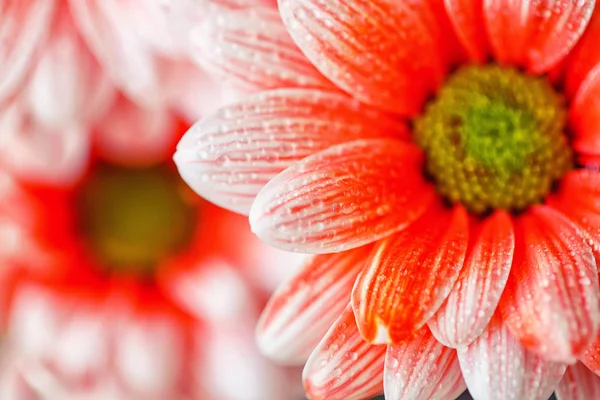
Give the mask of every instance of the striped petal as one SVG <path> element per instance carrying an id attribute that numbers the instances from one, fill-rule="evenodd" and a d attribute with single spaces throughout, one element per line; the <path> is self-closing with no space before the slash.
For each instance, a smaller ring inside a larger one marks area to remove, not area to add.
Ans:
<path id="1" fill-rule="evenodd" d="M 294 40 L 316 67 L 327 77 L 341 88 L 363 102 L 406 115 L 416 114 L 427 97 L 442 81 L 444 71 L 441 34 L 431 2 L 414 1 L 409 3 L 390 0 L 349 0 L 341 2 L 327 2 L 319 0 L 279 0 L 281 15 Z"/>
<path id="2" fill-rule="evenodd" d="M 483 332 L 495 311 L 500 299 L 508 278 L 513 257 L 514 245 L 514 235 L 511 220 L 507 213 L 500 211 L 486 218 L 474 235 L 466 257 L 464 267 L 453 289 L 444 303 L 433 318 L 429 321 L 429 325 L 435 337 L 446 346 L 455 347 L 465 345 L 470 343 Z"/>
<path id="3" fill-rule="evenodd" d="M 258 344 L 262 352 L 278 362 L 293 364 L 304 364 L 311 353 L 346 307 L 350 298 L 351 291 L 357 276 L 362 269 L 371 249 L 370 246 L 335 254 L 314 256 L 295 277 L 278 288 L 271 298 L 262 315 L 257 327 Z"/>
<path id="4" fill-rule="evenodd" d="M 357 140 L 356 141 L 335 146 L 307 158 L 287 169 L 267 184 L 257 196 L 250 213 L 251 228 L 261 239 L 274 246 L 285 250 L 312 253 L 330 253 L 358 247 L 372 242 L 400 230 L 421 215 L 434 195 L 431 187 L 424 182 L 421 172 L 422 153 L 412 145 L 398 140 L 387 139 Z"/>
<path id="5" fill-rule="evenodd" d="M 412 338 L 434 314 L 444 301 L 458 277 L 463 264 L 468 241 L 468 219 L 465 209 L 457 205 L 451 212 L 446 210 L 440 205 L 435 204 L 418 220 L 407 228 L 377 243 L 372 255 L 363 274 L 358 279 L 352 294 L 352 302 L 362 336 L 371 343 L 397 343 Z"/>
<path id="6" fill-rule="evenodd" d="M 532 208 L 518 220 L 515 226 L 516 247 L 513 265 L 500 306 L 505 322 L 513 334 L 528 348 L 549 360 L 571 363 L 589 346 L 594 339 L 600 322 L 598 274 L 594 257 L 591 248 L 579 229 L 563 215 L 547 206 L 537 206 Z"/>
<path id="7" fill-rule="evenodd" d="M 424 327 L 413 340 L 400 344 L 395 344 L 388 346 L 385 360 L 384 389 L 386 400 L 435 400 L 454 399 L 464 392 L 466 388 L 458 361 L 456 351 L 440 344 L 433 336 L 427 327 Z"/>
<path id="8" fill-rule="evenodd" d="M 484 333 L 468 346 L 458 350 L 458 356 L 463 375 L 470 393 L 476 400 L 543 400 L 548 399 L 563 375 L 566 368 L 564 364 L 550 362 L 538 356 L 524 348 L 502 323 L 500 318 L 494 318 Z"/>
<path id="9" fill-rule="evenodd" d="M 477 62 L 483 62 L 486 60 L 489 46 L 487 42 L 486 34 L 483 17 L 483 1 L 479 0 L 444 0 L 445 6 L 449 16 L 457 33 L 458 38 L 467 51 L 471 59 Z"/>
<path id="10" fill-rule="evenodd" d="M 556 396 L 558 400 L 581 400 L 600 399 L 600 377 L 595 374 L 587 368 L 582 363 L 578 363 L 568 367 L 556 390 Z"/>
<path id="11" fill-rule="evenodd" d="M 0 0 L 0 104 L 17 91 L 32 63 L 35 53 L 43 47 L 45 38 L 48 34 L 54 13 L 55 0 Z"/>
<path id="12" fill-rule="evenodd" d="M 392 137 L 407 138 L 408 132 L 404 123 L 398 122 L 353 100 L 339 92 L 307 89 L 283 89 L 258 94 L 247 98 L 244 102 L 225 107 L 213 115 L 195 124 L 186 134 L 179 144 L 174 159 L 184 180 L 201 196 L 222 207 L 247 215 L 253 200 L 263 186 L 284 169 L 310 155 L 337 144 L 362 138 Z"/>
<path id="13" fill-rule="evenodd" d="M 352 308 L 348 305 L 346 309 L 311 355 L 303 371 L 303 380 L 307 396 L 313 400 L 355 400 L 373 397 L 383 391 L 383 376 L 386 347 L 382 345 L 378 346 L 370 345 L 363 340 L 357 329 Z"/>
<path id="14" fill-rule="evenodd" d="M 580 0 L 566 1 L 544 0 L 535 1 L 523 0 L 490 0 L 484 2 L 484 14 L 492 50 L 496 59 L 503 64 L 514 64 L 526 67 L 529 71 L 537 74 L 546 72 L 561 61 L 575 45 L 583 33 L 590 19 L 594 6 L 595 0 Z"/>
<path id="15" fill-rule="evenodd" d="M 332 84 L 316 70 L 292 40 L 282 22 L 277 9 L 265 8 L 254 8 L 249 10 L 244 10 L 222 14 L 219 18 L 208 19 L 192 32 L 191 40 L 196 61 L 202 66 L 243 89 L 251 91 L 295 87 L 334 88 Z"/>

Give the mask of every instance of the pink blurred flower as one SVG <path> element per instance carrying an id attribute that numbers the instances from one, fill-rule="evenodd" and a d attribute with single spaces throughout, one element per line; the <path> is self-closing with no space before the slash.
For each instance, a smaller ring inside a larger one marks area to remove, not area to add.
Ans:
<path id="1" fill-rule="evenodd" d="M 0 259 L 4 266 L 1 277 L 0 313 L 6 353 L 2 359 L 5 365 L 0 374 L 0 393 L 14 393 L 2 399 L 24 399 L 29 392 L 61 398 L 226 399 L 297 399 L 299 381 L 293 370 L 276 368 L 260 355 L 254 343 L 253 326 L 273 284 L 263 278 L 291 268 L 290 261 L 283 265 L 282 252 L 274 251 L 250 234 L 245 219 L 196 198 L 179 179 L 171 163 L 148 166 L 123 166 L 110 163 L 111 150 L 98 151 L 94 142 L 91 153 L 100 156 L 88 160 L 85 174 L 70 185 L 51 185 L 25 182 L 5 173 L 0 174 Z M 127 241 L 129 236 L 157 229 L 156 224 L 147 223 L 155 217 L 162 223 L 158 237 L 150 236 L 145 244 Z M 118 111 L 127 127 L 135 127 L 136 111 L 125 105 Z M 177 139 L 186 127 L 180 123 L 165 127 Z M 154 254 L 171 237 L 178 237 L 179 241 Z"/>

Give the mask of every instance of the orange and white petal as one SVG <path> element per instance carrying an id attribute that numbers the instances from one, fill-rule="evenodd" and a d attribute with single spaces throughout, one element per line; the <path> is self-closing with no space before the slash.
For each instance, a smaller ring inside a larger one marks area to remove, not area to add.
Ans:
<path id="1" fill-rule="evenodd" d="M 499 63 L 526 67 L 531 72 L 537 74 L 547 72 L 566 57 L 582 35 L 591 17 L 594 7 L 595 0 L 556 1 L 552 0 L 529 1 L 525 0 L 491 0 L 484 2 L 484 17 L 493 54 Z"/>
<path id="2" fill-rule="evenodd" d="M 112 0 L 100 0 L 91 2 L 75 0 L 70 0 L 69 4 L 76 24 L 87 44 L 110 76 L 116 85 L 143 106 L 151 108 L 162 105 L 163 99 L 161 86 L 154 53 L 150 44 L 141 40 L 133 26 L 132 16 L 127 2 L 119 2 Z"/>
<path id="3" fill-rule="evenodd" d="M 26 90 L 26 105 L 30 108 L 32 117 L 41 124 L 55 128 L 63 128 L 75 123 L 87 126 L 95 120 L 107 110 L 113 100 L 115 92 L 111 83 L 79 34 L 70 15 L 66 9 L 61 9 L 57 14 L 48 39 L 29 78 Z"/>
<path id="4" fill-rule="evenodd" d="M 427 322 L 442 304 L 452 288 L 462 269 L 469 238 L 468 217 L 463 206 L 456 206 L 450 211 L 435 202 L 423 216 L 405 229 L 382 240 L 377 243 L 364 271 L 357 280 L 352 295 L 352 303 L 361 335 L 370 343 L 398 343 L 412 338 Z"/>
<path id="5" fill-rule="evenodd" d="M 433 336 L 426 326 L 419 331 L 414 339 L 403 343 L 389 345 L 386 353 L 384 379 L 385 398 L 389 400 L 433 400 L 454 399 L 467 389 L 463 379 L 457 356 L 456 351 L 440 344 Z"/>
<path id="6" fill-rule="evenodd" d="M 544 400 L 549 398 L 565 372 L 566 365 L 549 361 L 528 350 L 514 337 L 503 323 L 500 318 L 494 318 L 484 333 L 468 346 L 458 349 L 458 356 L 462 372 L 468 388 L 473 397 L 478 400 Z"/>
<path id="7" fill-rule="evenodd" d="M 408 131 L 405 125 L 338 92 L 309 89 L 282 89 L 256 94 L 239 103 L 227 106 L 193 126 L 180 141 L 174 159 L 184 180 L 201 196 L 220 206 L 239 213 L 248 214 L 252 203 L 260 190 L 274 177 L 292 164 L 333 145 L 363 138 L 397 137 L 408 138 Z"/>
<path id="8" fill-rule="evenodd" d="M 133 393 L 143 398 L 166 396 L 174 392 L 175 388 L 180 382 L 185 355 L 185 343 L 183 337 L 182 327 L 177 324 L 175 320 L 167 316 L 145 316 L 129 315 L 120 325 L 116 335 L 114 361 L 114 367 L 126 391 Z"/>
<path id="9" fill-rule="evenodd" d="M 54 128 L 42 125 L 32 117 L 22 104 L 14 103 L 10 107 L 4 108 L 0 120 L 0 164 L 18 178 L 29 182 L 46 183 L 57 185 L 70 185 L 81 177 L 84 173 L 89 159 L 90 145 L 91 140 L 87 129 L 78 125 L 72 125 L 65 128 Z"/>
<path id="10" fill-rule="evenodd" d="M 304 364 L 313 350 L 347 306 L 355 279 L 363 268 L 371 249 L 370 246 L 339 253 L 315 256 L 289 281 L 281 285 L 271 297 L 258 323 L 256 334 L 259 346 L 264 354 L 281 363 L 296 364 Z"/>
<path id="11" fill-rule="evenodd" d="M 312 400 L 358 400 L 372 397 L 383 392 L 383 375 L 386 346 L 369 344 L 363 340 L 358 331 L 351 306 L 349 304 L 344 312 L 334 324 L 318 346 L 311 355 L 303 371 L 303 378 L 306 394 Z"/>
<path id="12" fill-rule="evenodd" d="M 487 39 L 483 16 L 483 1 L 479 0 L 444 0 L 445 7 L 459 39 L 466 50 L 470 59 L 476 62 L 485 62 L 489 52 L 489 46 Z"/>
<path id="13" fill-rule="evenodd" d="M 556 389 L 556 396 L 558 400 L 584 400 L 600 398 L 600 377 L 595 374 L 587 368 L 582 363 L 578 363 L 568 367 L 564 375 Z"/>
<path id="14" fill-rule="evenodd" d="M 395 139 L 374 139 L 370 140 L 359 140 L 335 146 L 307 158 L 293 165 L 275 177 L 261 190 L 252 206 L 249 217 L 252 230 L 264 241 L 283 250 L 318 254 L 342 251 L 362 246 L 401 230 L 423 213 L 434 196 L 433 190 L 423 179 L 420 171 L 423 160 L 422 153 L 412 145 Z"/>
<path id="15" fill-rule="evenodd" d="M 191 32 L 192 52 L 199 64 L 216 75 L 247 91 L 253 91 L 280 88 L 305 87 L 320 88 L 334 88 L 333 84 L 317 71 L 292 40 L 283 23 L 276 8 L 256 8 L 224 13 L 218 18 L 207 19 Z"/>
<path id="16" fill-rule="evenodd" d="M 283 19 L 292 37 L 308 58 L 327 78 L 359 100 L 386 110 L 406 115 L 412 115 L 418 112 L 426 98 L 442 81 L 445 69 L 442 48 L 442 36 L 433 3 L 420 1 L 407 3 L 390 0 L 351 0 L 333 3 L 316 0 L 279 0 L 279 8 Z"/>
<path id="17" fill-rule="evenodd" d="M 95 144 L 101 157 L 113 163 L 128 166 L 139 166 L 152 165 L 168 159 L 180 135 L 181 129 L 169 111 L 163 108 L 155 109 L 142 108 L 120 95 L 110 109 L 96 126 L 95 137 Z"/>
<path id="18" fill-rule="evenodd" d="M 56 5 L 55 0 L 1 0 L 0 6 L 0 103 L 2 103 L 18 91 L 24 79 L 34 63 L 36 52 L 42 49 L 51 26 Z"/>
<path id="19" fill-rule="evenodd" d="M 549 360 L 559 362 L 572 363 L 595 339 L 600 321 L 598 273 L 592 249 L 580 229 L 561 213 L 547 206 L 534 206 L 516 221 L 515 228 L 516 244 L 514 261 L 505 291 L 501 300 L 500 308 L 506 324 L 510 330 L 528 349 Z"/>
<path id="20" fill-rule="evenodd" d="M 505 211 L 497 211 L 483 221 L 476 231 L 471 231 L 471 245 L 468 249 L 463 269 L 454 287 L 446 300 L 428 324 L 434 335 L 444 345 L 454 348 L 469 344 L 482 333 L 491 319 L 498 305 L 509 275 L 514 253 L 514 233 L 510 217 Z"/>

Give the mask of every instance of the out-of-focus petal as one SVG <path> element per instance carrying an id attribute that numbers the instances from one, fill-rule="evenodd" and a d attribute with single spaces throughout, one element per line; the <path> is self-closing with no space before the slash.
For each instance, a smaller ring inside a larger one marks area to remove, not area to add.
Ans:
<path id="1" fill-rule="evenodd" d="M 32 182 L 65 185 L 71 184 L 81 177 L 85 171 L 89 156 L 90 138 L 87 130 L 80 126 L 74 125 L 64 128 L 52 128 L 42 125 L 27 112 L 22 104 L 15 103 L 9 108 L 5 108 L 0 116 L 0 163 L 21 179 Z"/>
<path id="2" fill-rule="evenodd" d="M 548 399 L 564 373 L 566 365 L 547 361 L 526 349 L 521 344 L 509 331 L 499 318 L 494 318 L 484 333 L 468 346 L 458 350 L 459 362 L 470 393 L 478 400 L 535 400 Z"/>
<path id="3" fill-rule="evenodd" d="M 116 100 L 111 108 L 96 127 L 95 143 L 101 156 L 112 163 L 129 166 L 136 166 L 151 165 L 169 158 L 181 131 L 173 117 L 168 111 L 162 108 L 158 109 L 146 109 L 140 107 L 121 96 Z"/>
<path id="4" fill-rule="evenodd" d="M 35 53 L 43 47 L 54 16 L 55 0 L 1 0 L 0 5 L 0 103 L 2 103 L 16 91 L 33 64 Z"/>
<path id="5" fill-rule="evenodd" d="M 352 308 L 348 305 L 346 309 L 311 355 L 304 369 L 303 377 L 305 389 L 308 397 L 313 400 L 355 400 L 373 397 L 383 391 L 383 376 L 386 345 L 371 345 L 363 340 L 357 329 Z"/>
<path id="6" fill-rule="evenodd" d="M 445 210 L 444 206 L 434 203 L 424 215 L 405 229 L 386 238 L 377 243 L 364 271 L 357 280 L 352 295 L 352 304 L 355 311 L 358 326 L 363 338 L 372 343 L 398 343 L 412 338 L 434 314 L 444 301 L 454 284 L 462 268 L 469 238 L 468 217 L 464 208 L 456 205 L 452 211 Z"/>
<path id="7" fill-rule="evenodd" d="M 530 71 L 534 73 L 544 73 L 561 61 L 575 45 L 583 33 L 591 17 L 595 1 L 591 0 L 560 1 L 548 0 L 533 1 L 523 0 L 513 1 L 509 0 L 492 0 L 484 2 L 484 14 L 493 54 L 501 64 L 515 64 L 526 67 Z"/>
<path id="8" fill-rule="evenodd" d="M 483 332 L 495 311 L 507 281 L 513 259 L 514 245 L 514 235 L 510 216 L 502 211 L 498 211 L 483 222 L 476 231 L 471 231 L 471 245 L 467 253 L 463 269 L 454 287 L 446 300 L 434 317 L 429 321 L 429 325 L 435 337 L 447 346 L 456 347 L 468 344 Z"/>
<path id="9" fill-rule="evenodd" d="M 556 390 L 556 396 L 558 400 L 588 400 L 600 398 L 600 378 L 581 363 L 577 363 L 568 367 Z"/>
<path id="10" fill-rule="evenodd" d="M 385 396 L 386 400 L 417 400 L 454 399 L 466 389 L 455 350 L 445 347 L 436 340 L 427 327 L 424 327 L 413 340 L 404 343 L 389 345 L 386 353 L 384 379 Z"/>
<path id="11" fill-rule="evenodd" d="M 208 19 L 194 30 L 191 37 L 194 55 L 197 62 L 208 70 L 246 90 L 260 90 L 296 87 L 333 88 L 333 84 L 317 71 L 292 40 L 282 22 L 278 10 L 267 8 L 255 8 L 248 10 L 242 10 L 223 14 L 220 18 Z"/>
<path id="12" fill-rule="evenodd" d="M 147 43 L 140 39 L 132 23 L 132 16 L 129 3 L 112 0 L 84 1 L 76 0 L 68 0 L 75 22 L 87 43 L 118 87 L 126 92 L 140 104 L 146 107 L 152 108 L 162 105 L 163 99 L 156 59 L 152 47 Z"/>
<path id="13" fill-rule="evenodd" d="M 518 219 L 515 228 L 515 236 L 516 240 L 514 261 L 500 305 L 500 309 L 508 327 L 515 336 L 530 350 L 549 360 L 568 363 L 573 362 L 595 339 L 600 319 L 598 277 L 595 259 L 591 248 L 579 229 L 563 215 L 548 206 L 534 206 Z"/>
<path id="14" fill-rule="evenodd" d="M 409 115 L 418 112 L 427 96 L 441 83 L 445 69 L 442 54 L 442 35 L 432 2 L 416 2 L 408 3 L 389 0 L 352 0 L 341 3 L 332 3 L 315 0 L 279 0 L 279 6 L 282 17 L 294 40 L 316 67 L 326 76 L 341 88 L 360 100 L 387 110 Z"/>
<path id="15" fill-rule="evenodd" d="M 294 364 L 304 364 L 311 353 L 346 307 L 350 298 L 351 291 L 357 276 L 363 268 L 372 247 L 366 247 L 339 253 L 316 256 L 306 264 L 298 274 L 278 288 L 271 298 L 262 315 L 257 327 L 257 340 L 263 353 L 280 362 Z"/>
<path id="16" fill-rule="evenodd" d="M 307 89 L 281 89 L 257 94 L 239 103 L 224 107 L 215 114 L 199 122 L 189 130 L 179 144 L 174 158 L 185 181 L 201 196 L 218 205 L 237 212 L 247 214 L 256 195 L 272 178 L 289 166 L 306 157 L 334 145 L 362 138 L 394 137 L 407 138 L 408 132 L 404 123 L 393 120 L 381 113 L 361 104 L 338 92 Z"/>
<path id="17" fill-rule="evenodd" d="M 382 238 L 402 229 L 424 212 L 434 195 L 432 188 L 422 179 L 421 168 L 423 160 L 421 152 L 410 144 L 394 139 L 356 140 L 338 145 L 306 158 L 290 167 L 273 179 L 261 190 L 252 206 L 250 220 L 252 230 L 264 241 L 285 250 L 312 253 L 329 253 L 355 248 Z"/>
<path id="18" fill-rule="evenodd" d="M 103 72 L 100 66 L 79 35 L 67 10 L 58 11 L 48 40 L 40 54 L 28 83 L 26 92 L 27 104 L 31 110 L 32 117 L 41 124 L 55 128 L 63 128 L 75 123 L 86 126 L 107 110 L 114 97 L 114 89 L 108 78 Z"/>
<path id="19" fill-rule="evenodd" d="M 155 316 L 149 317 L 132 315 L 127 317 L 127 321 L 123 321 L 120 329 L 116 332 L 117 338 L 114 359 L 116 370 L 120 375 L 127 390 L 142 397 L 173 393 L 181 373 L 185 351 L 185 343 L 182 339 L 184 336 L 180 327 L 166 316 Z"/>

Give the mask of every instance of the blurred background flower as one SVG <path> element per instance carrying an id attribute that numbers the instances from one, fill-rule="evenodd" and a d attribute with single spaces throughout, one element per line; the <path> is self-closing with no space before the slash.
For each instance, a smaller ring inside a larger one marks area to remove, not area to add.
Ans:
<path id="1" fill-rule="evenodd" d="M 235 97 L 238 92 L 212 79 L 191 61 L 187 37 L 196 22 L 224 8 L 237 9 L 256 3 L 273 5 L 274 1 L 100 1 L 0 0 L 0 250 L 0 329 L 3 338 L 0 362 L 0 399 L 176 399 L 255 400 L 303 398 L 298 370 L 277 367 L 262 358 L 254 343 L 254 323 L 271 290 L 294 269 L 297 257 L 265 246 L 250 234 L 246 219 L 216 207 L 193 195 L 179 178 L 171 161 L 174 146 L 191 121 Z"/>

